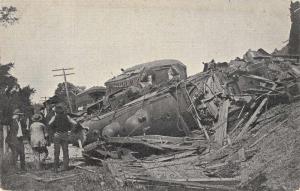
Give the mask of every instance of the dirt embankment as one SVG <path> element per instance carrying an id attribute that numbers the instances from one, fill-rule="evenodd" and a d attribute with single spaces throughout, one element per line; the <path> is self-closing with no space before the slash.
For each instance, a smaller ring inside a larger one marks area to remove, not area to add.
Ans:
<path id="1" fill-rule="evenodd" d="M 265 190 L 298 190 L 300 187 L 300 111 L 300 102 L 299 102 L 288 105 L 280 105 L 273 108 L 262 115 L 258 121 L 258 123 L 253 130 L 253 136 L 246 140 L 249 149 L 257 149 L 258 151 L 251 159 L 243 163 L 242 162 L 241 175 L 244 180 L 244 190 L 258 190 L 256 191 Z"/>

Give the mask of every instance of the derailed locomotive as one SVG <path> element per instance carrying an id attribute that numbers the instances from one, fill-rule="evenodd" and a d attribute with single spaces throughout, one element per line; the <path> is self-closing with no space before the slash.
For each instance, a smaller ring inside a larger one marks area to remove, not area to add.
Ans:
<path id="1" fill-rule="evenodd" d="M 87 110 L 89 115 L 82 124 L 82 126 L 88 128 L 87 138 L 84 144 L 91 143 L 104 136 L 132 136 L 145 134 L 150 135 L 156 135 L 183 136 L 189 134 L 192 129 L 198 126 L 190 106 L 191 106 L 191 99 L 192 92 L 195 87 L 192 83 L 187 81 L 186 67 L 180 61 L 174 60 L 160 60 L 135 66 L 126 70 L 120 75 L 107 81 L 105 84 L 107 88 L 107 93 L 105 98 L 91 105 Z"/>
<path id="2" fill-rule="evenodd" d="M 215 71 L 201 72 L 193 76 L 187 78 L 185 65 L 176 60 L 161 60 L 139 65 L 126 70 L 120 75 L 106 82 L 107 92 L 105 98 L 92 105 L 88 109 L 89 116 L 81 125 L 89 129 L 86 139 L 85 145 L 105 137 L 128 136 L 144 135 L 189 136 L 193 130 L 200 129 L 208 139 L 209 132 L 206 132 L 205 127 L 210 126 L 218 119 L 218 109 L 222 100 L 227 93 L 235 94 L 241 92 L 236 81 L 228 80 L 226 75 L 221 71 Z"/>

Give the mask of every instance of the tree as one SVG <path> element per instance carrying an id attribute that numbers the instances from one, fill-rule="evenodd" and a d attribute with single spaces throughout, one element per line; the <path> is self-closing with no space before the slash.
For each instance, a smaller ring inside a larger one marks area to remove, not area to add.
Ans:
<path id="1" fill-rule="evenodd" d="M 8 6 L 3 6 L 2 8 L 1 6 L 0 13 L 0 24 L 6 27 L 7 25 L 11 25 L 18 21 L 20 19 L 16 16 L 17 8 L 12 6 L 6 7 Z"/>
<path id="2" fill-rule="evenodd" d="M 33 109 L 30 97 L 35 93 L 35 90 L 29 86 L 24 86 L 26 87 L 20 88 L 14 92 L 13 93 L 10 99 L 10 104 L 12 108 L 21 108 L 24 113 L 28 116 L 32 115 L 33 113 Z"/>
<path id="3" fill-rule="evenodd" d="M 8 95 L 13 89 L 18 88 L 18 86 L 17 79 L 13 76 L 10 74 L 10 70 L 13 68 L 14 64 L 13 63 L 9 63 L 4 65 L 0 64 L 0 93 L 1 95 L 4 94 Z"/>
<path id="4" fill-rule="evenodd" d="M 24 86 L 26 87 L 21 88 L 17 81 L 17 78 L 16 78 L 10 74 L 10 70 L 12 69 L 14 65 L 13 63 L 8 63 L 10 64 L 3 64 L 5 65 L 0 64 L 0 110 L 2 123 L 4 121 L 8 122 L 11 117 L 12 113 L 14 109 L 19 108 L 28 116 L 32 114 L 32 104 L 30 99 L 31 95 L 35 92 L 35 90 L 29 86 Z"/>
<path id="5" fill-rule="evenodd" d="M 86 87 L 82 86 L 76 86 L 73 84 L 69 82 L 67 82 L 68 88 L 70 98 L 71 106 L 72 104 L 72 109 L 74 109 L 76 108 L 75 99 L 76 95 L 85 90 Z M 61 99 L 66 108 L 70 108 L 68 106 L 67 94 L 66 93 L 65 84 L 63 83 L 59 83 L 57 86 L 57 87 L 54 94 L 59 98 L 60 101 Z"/>

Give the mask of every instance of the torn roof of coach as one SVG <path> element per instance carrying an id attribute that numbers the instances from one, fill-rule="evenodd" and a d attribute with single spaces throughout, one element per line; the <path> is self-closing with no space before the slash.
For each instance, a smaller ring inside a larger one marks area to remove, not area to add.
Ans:
<path id="1" fill-rule="evenodd" d="M 143 73 L 147 73 L 153 75 L 155 75 L 153 84 L 160 84 L 160 83 L 168 81 L 168 70 L 170 69 L 174 70 L 179 73 L 180 79 L 185 79 L 187 78 L 186 67 L 183 63 L 177 60 L 167 59 L 163 60 L 159 60 L 136 65 L 125 70 L 123 70 L 123 73 L 105 82 L 105 86 L 106 86 L 109 93 L 114 92 L 119 89 L 124 89 L 130 86 L 133 86 L 140 82 Z"/>
<path id="2" fill-rule="evenodd" d="M 123 73 L 117 76 L 112 78 L 105 82 L 105 84 L 122 80 L 133 75 L 138 74 L 145 69 L 150 69 L 155 71 L 160 70 L 167 68 L 176 67 L 176 69 L 180 70 L 181 75 L 186 77 L 186 66 L 181 62 L 177 60 L 167 59 L 163 60 L 158 60 L 141 64 L 136 65 L 127 69 L 125 69 Z"/>

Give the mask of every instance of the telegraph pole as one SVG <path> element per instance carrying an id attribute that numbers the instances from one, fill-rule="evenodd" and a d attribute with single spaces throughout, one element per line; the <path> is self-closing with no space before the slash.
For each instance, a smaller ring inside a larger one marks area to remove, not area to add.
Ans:
<path id="1" fill-rule="evenodd" d="M 74 73 L 66 73 L 66 71 L 75 69 L 73 68 L 64 68 L 60 69 L 56 69 L 52 70 L 53 72 L 58 71 L 62 71 L 62 74 L 57 75 L 53 75 L 54 77 L 63 76 L 64 78 L 64 83 L 66 92 L 67 98 L 69 104 L 70 112 L 73 113 L 73 111 L 71 103 L 68 89 L 67 78 L 66 76 L 76 74 Z"/>

